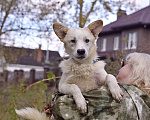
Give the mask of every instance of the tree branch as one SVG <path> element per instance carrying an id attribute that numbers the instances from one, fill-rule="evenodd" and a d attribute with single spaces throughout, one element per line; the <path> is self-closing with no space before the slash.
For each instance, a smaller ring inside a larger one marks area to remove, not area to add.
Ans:
<path id="1" fill-rule="evenodd" d="M 83 27 L 83 24 L 82 26 L 83 22 L 82 12 L 83 4 L 83 0 L 79 0 L 80 9 L 79 20 L 79 27 Z"/>
<path id="2" fill-rule="evenodd" d="M 84 19 L 83 20 L 82 26 L 83 25 L 82 27 L 84 27 L 88 17 L 89 17 L 90 13 L 92 12 L 95 5 L 97 1 L 98 0 L 94 0 L 96 1 L 92 2 L 92 4 L 91 8 Z"/>
<path id="3" fill-rule="evenodd" d="M 8 32 L 15 31 L 28 30 L 34 30 L 40 32 L 47 32 L 47 30 L 38 29 L 32 28 L 20 28 L 16 29 L 10 29 L 6 30 L 3 32 L 1 32 L 1 35 L 7 33 Z"/>
<path id="4" fill-rule="evenodd" d="M 9 6 L 7 12 L 6 10 L 6 14 L 2 22 L 2 24 L 0 30 L 0 35 L 1 37 L 3 27 L 4 27 L 5 22 L 9 14 L 11 8 L 13 4 L 16 0 L 12 0 Z"/>

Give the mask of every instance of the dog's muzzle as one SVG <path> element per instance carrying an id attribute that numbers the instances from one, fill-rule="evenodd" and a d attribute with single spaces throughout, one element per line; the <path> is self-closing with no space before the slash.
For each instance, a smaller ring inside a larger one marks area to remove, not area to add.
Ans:
<path id="1" fill-rule="evenodd" d="M 80 59 L 84 59 L 85 57 L 85 49 L 78 49 L 77 52 L 77 58 Z"/>

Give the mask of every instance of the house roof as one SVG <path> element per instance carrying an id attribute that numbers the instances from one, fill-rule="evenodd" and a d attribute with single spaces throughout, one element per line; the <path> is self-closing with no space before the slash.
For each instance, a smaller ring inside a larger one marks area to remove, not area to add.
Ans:
<path id="1" fill-rule="evenodd" d="M 46 50 L 40 50 L 41 52 L 40 51 L 41 55 L 40 54 L 41 58 L 41 61 L 39 61 L 37 60 L 39 49 L 30 49 L 24 48 L 10 47 L 6 47 L 5 45 L 4 50 L 4 56 L 6 60 L 6 63 L 15 64 L 29 65 L 38 66 L 43 66 L 45 64 L 46 54 Z M 50 64 L 53 63 L 54 63 L 61 60 L 62 59 L 60 55 L 57 51 L 49 51 L 49 58 Z"/>
<path id="2" fill-rule="evenodd" d="M 134 27 L 142 25 L 150 25 L 150 6 L 149 6 L 147 7 L 146 7 L 134 13 L 129 15 L 125 15 L 118 19 L 117 20 L 117 21 L 111 23 L 103 27 L 102 31 L 101 32 L 102 35 L 104 33 L 115 32 L 121 29 L 126 28 Z"/>

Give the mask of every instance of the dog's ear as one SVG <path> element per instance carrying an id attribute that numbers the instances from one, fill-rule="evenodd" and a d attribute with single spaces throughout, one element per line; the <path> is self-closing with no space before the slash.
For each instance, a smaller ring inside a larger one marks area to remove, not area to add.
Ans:
<path id="1" fill-rule="evenodd" d="M 89 24 L 88 27 L 94 36 L 96 39 L 98 35 L 101 31 L 103 26 L 103 21 L 102 20 L 99 20 L 95 21 Z"/>
<path id="2" fill-rule="evenodd" d="M 53 26 L 54 31 L 61 41 L 63 41 L 63 39 L 64 39 L 66 35 L 68 30 L 70 29 L 64 25 L 60 23 L 54 23 Z"/>

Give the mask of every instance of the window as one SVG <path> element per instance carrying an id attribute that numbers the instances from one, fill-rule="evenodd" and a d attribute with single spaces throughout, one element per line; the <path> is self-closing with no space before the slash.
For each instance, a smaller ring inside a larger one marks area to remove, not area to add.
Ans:
<path id="1" fill-rule="evenodd" d="M 124 42 L 124 43 L 125 47 L 124 45 L 125 50 L 128 49 L 128 36 L 129 35 L 125 34 L 124 38 L 122 38 Z"/>
<path id="2" fill-rule="evenodd" d="M 135 32 L 131 33 L 129 33 L 128 41 L 125 43 L 125 49 L 136 49 L 137 45 L 137 33 Z"/>
<path id="3" fill-rule="evenodd" d="M 118 50 L 119 48 L 119 37 L 114 37 L 114 44 L 113 48 L 114 50 Z"/>
<path id="4" fill-rule="evenodd" d="M 129 33 L 129 40 L 128 45 L 128 49 L 136 49 L 137 45 L 137 36 L 136 32 L 132 33 Z"/>
<path id="5" fill-rule="evenodd" d="M 106 51 L 106 45 L 107 39 L 105 38 L 103 39 L 102 40 L 101 47 L 101 51 Z"/>

